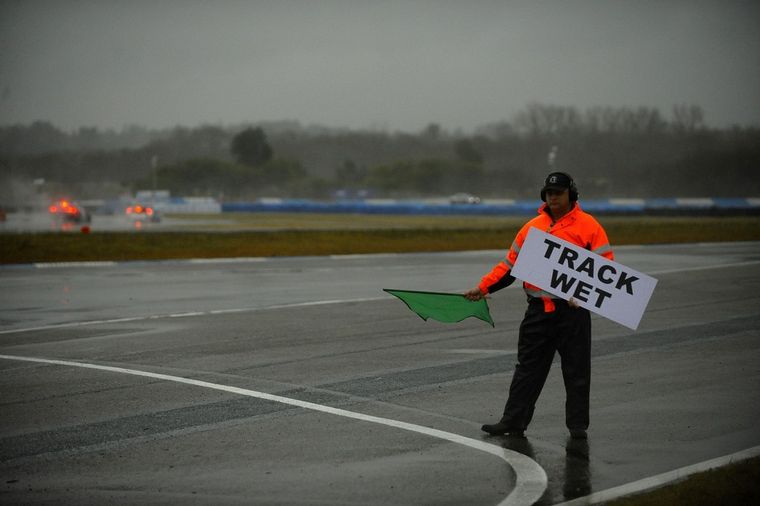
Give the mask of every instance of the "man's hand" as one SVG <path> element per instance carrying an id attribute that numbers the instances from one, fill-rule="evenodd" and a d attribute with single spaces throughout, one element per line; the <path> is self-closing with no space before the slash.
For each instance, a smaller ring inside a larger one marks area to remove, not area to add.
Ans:
<path id="1" fill-rule="evenodd" d="M 478 301 L 484 298 L 485 297 L 480 290 L 479 287 L 474 287 L 463 294 L 465 298 L 471 301 Z"/>
<path id="2" fill-rule="evenodd" d="M 577 309 L 581 307 L 575 300 L 575 299 L 571 297 L 567 302 L 568 302 L 568 306 L 573 309 Z"/>

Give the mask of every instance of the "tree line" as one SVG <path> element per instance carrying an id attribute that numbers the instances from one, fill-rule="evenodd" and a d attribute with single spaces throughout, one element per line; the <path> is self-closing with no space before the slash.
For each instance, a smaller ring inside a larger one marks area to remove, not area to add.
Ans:
<path id="1" fill-rule="evenodd" d="M 132 191 L 156 187 L 180 195 L 210 195 L 226 200 L 246 200 L 266 196 L 329 198 L 339 189 L 346 195 L 370 195 L 376 197 L 428 197 L 464 191 L 494 198 L 533 198 L 550 165 L 546 155 L 556 147 L 556 168 L 573 174 L 584 197 L 737 197 L 760 196 L 760 128 L 753 127 L 718 129 L 706 127 L 703 110 L 695 105 L 676 105 L 667 117 L 655 108 L 596 107 L 584 109 L 535 103 L 525 107 L 510 120 L 483 125 L 471 133 L 452 132 L 434 123 L 415 133 L 351 130 L 301 125 L 296 122 L 274 122 L 229 126 L 180 127 L 157 131 L 132 126 L 117 132 L 86 128 L 66 133 L 46 122 L 0 127 L 0 179 L 17 181 L 45 180 L 47 184 L 75 193 L 106 188 Z"/>

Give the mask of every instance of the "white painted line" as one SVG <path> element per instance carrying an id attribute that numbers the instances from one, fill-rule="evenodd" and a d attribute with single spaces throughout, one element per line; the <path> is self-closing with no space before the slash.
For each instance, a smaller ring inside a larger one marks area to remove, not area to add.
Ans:
<path id="1" fill-rule="evenodd" d="M 196 316 L 200 316 L 208 313 L 204 311 L 194 311 L 196 312 L 191 312 L 177 313 L 166 315 L 169 318 L 180 318 Z"/>
<path id="2" fill-rule="evenodd" d="M 651 490 L 682 479 L 693 474 L 724 466 L 760 455 L 760 446 L 755 446 L 735 453 L 678 469 L 609 489 L 561 503 L 554 506 L 576 506 L 596 504 Z"/>
<path id="3" fill-rule="evenodd" d="M 266 257 L 234 257 L 230 258 L 198 258 L 186 260 L 187 263 L 194 264 L 225 264 L 248 263 L 264 262 L 269 259 Z"/>
<path id="4" fill-rule="evenodd" d="M 649 272 L 650 275 L 657 275 L 678 273 L 696 271 L 712 270 L 722 268 L 727 268 L 742 267 L 760 264 L 760 261 L 747 261 L 745 262 L 740 262 L 717 265 L 703 266 L 684 268 L 671 269 Z"/>
<path id="5" fill-rule="evenodd" d="M 497 355 L 516 354 L 518 350 L 514 349 L 450 349 L 444 350 L 448 353 L 458 354 L 489 355 Z"/>
<path id="6" fill-rule="evenodd" d="M 79 262 L 52 262 L 34 263 L 33 266 L 37 268 L 43 269 L 47 268 L 68 267 L 105 267 L 114 266 L 118 263 L 114 261 L 81 261 Z"/>
<path id="7" fill-rule="evenodd" d="M 85 321 L 71 322 L 33 327 L 28 327 L 17 329 L 0 330 L 0 335 L 45 330 L 49 330 L 61 328 L 66 328 L 79 327 L 100 324 L 118 323 L 147 320 L 167 317 L 170 315 L 155 315 L 151 316 L 141 316 L 110 319 Z"/>
<path id="8" fill-rule="evenodd" d="M 364 302 L 387 300 L 387 297 L 375 297 L 371 298 L 341 299 L 331 300 L 313 301 L 265 306 L 242 308 L 237 308 L 190 312 L 141 316 L 72 322 L 14 329 L 1 330 L 0 335 L 26 332 L 78 327 L 102 324 L 106 324 L 130 322 L 152 320 L 170 318 L 180 318 L 198 316 L 250 312 L 261 311 L 336 304 Z"/>
<path id="9" fill-rule="evenodd" d="M 517 452 L 457 434 L 396 420 L 374 416 L 261 392 L 182 377 L 131 369 L 78 362 L 8 355 L 0 355 L 0 359 L 13 360 L 91 369 L 163 380 L 226 392 L 285 404 L 311 410 L 401 429 L 448 441 L 493 455 L 503 460 L 514 470 L 516 477 L 515 487 L 498 506 L 530 505 L 539 500 L 548 486 L 546 472 L 534 461 L 528 457 Z"/>
<path id="10" fill-rule="evenodd" d="M 374 259 L 391 258 L 395 258 L 399 256 L 399 253 L 374 253 L 370 254 L 351 254 L 329 255 L 329 258 L 333 260 L 342 260 L 365 259 Z"/>
<path id="11" fill-rule="evenodd" d="M 342 299 L 315 301 L 267 306 L 213 310 L 168 314 L 164 314 L 97 320 L 64 323 L 16 329 L 0 330 L 0 335 L 18 333 L 94 325 L 140 321 L 170 318 L 177 318 L 232 313 L 238 313 L 313 306 L 386 300 L 387 296 L 368 298 Z M 651 275 L 659 275 L 695 271 L 700 271 L 727 268 L 751 266 L 760 264 L 759 260 L 726 264 L 664 270 L 647 272 Z M 517 288 L 518 284 L 513 284 L 510 288 Z"/>

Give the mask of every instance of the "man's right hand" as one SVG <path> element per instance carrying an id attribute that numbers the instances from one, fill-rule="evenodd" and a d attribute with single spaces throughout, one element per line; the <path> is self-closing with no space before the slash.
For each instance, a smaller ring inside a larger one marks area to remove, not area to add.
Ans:
<path id="1" fill-rule="evenodd" d="M 485 297 L 481 292 L 479 287 L 474 287 L 463 294 L 465 298 L 471 301 L 478 301 L 484 298 Z"/>

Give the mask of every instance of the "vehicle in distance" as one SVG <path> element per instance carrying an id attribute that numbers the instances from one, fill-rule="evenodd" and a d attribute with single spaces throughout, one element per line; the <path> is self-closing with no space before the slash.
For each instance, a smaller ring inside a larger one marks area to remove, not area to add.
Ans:
<path id="1" fill-rule="evenodd" d="M 157 223 L 161 221 L 160 215 L 158 211 L 152 207 L 139 204 L 133 204 L 125 208 L 125 215 L 134 223 Z"/>
<path id="2" fill-rule="evenodd" d="M 66 199 L 62 199 L 54 202 L 50 205 L 48 209 L 54 221 L 58 224 L 90 223 L 91 217 L 84 207 L 73 201 Z"/>
<path id="3" fill-rule="evenodd" d="M 467 193 L 457 193 L 449 197 L 450 204 L 457 205 L 465 205 L 480 204 L 482 199 L 474 195 Z"/>

